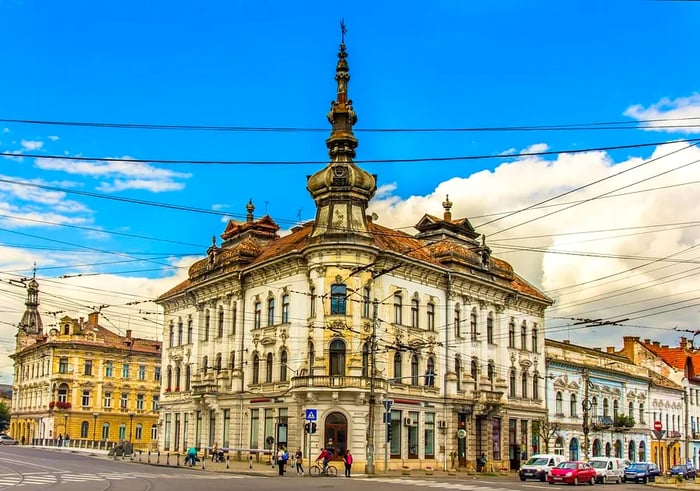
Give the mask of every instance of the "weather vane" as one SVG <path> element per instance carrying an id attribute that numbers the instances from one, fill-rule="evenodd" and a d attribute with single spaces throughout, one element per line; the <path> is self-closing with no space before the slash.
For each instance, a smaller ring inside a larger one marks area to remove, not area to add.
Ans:
<path id="1" fill-rule="evenodd" d="M 344 39 L 347 32 L 343 17 L 340 21 L 341 33 L 341 43 L 344 44 Z"/>

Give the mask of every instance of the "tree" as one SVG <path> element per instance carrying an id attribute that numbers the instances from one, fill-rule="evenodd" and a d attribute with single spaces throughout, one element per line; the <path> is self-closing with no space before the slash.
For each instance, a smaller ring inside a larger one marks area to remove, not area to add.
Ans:
<path id="1" fill-rule="evenodd" d="M 532 426 L 533 436 L 538 442 L 541 441 L 544 443 L 544 453 L 549 453 L 549 445 L 550 441 L 559 430 L 558 424 L 550 422 L 548 416 L 545 415 L 544 417 L 538 420 L 534 421 Z"/>
<path id="2" fill-rule="evenodd" d="M 10 414 L 10 410 L 5 402 L 0 402 L 0 431 L 5 431 L 9 426 Z"/>

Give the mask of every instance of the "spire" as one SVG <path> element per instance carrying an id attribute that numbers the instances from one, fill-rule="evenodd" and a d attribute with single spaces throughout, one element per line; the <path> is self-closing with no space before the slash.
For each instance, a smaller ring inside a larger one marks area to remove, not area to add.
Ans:
<path id="1" fill-rule="evenodd" d="M 442 202 L 442 205 L 444 209 L 444 215 L 443 217 L 444 221 L 448 221 L 448 222 L 452 220 L 451 208 L 453 204 L 449 199 L 449 195 L 446 195 L 446 200 Z"/>
<path id="2" fill-rule="evenodd" d="M 38 282 L 36 280 L 36 265 L 34 265 L 32 278 L 29 281 L 27 285 L 27 299 L 25 303 L 26 308 L 18 327 L 27 334 L 32 335 L 43 334 L 43 326 L 40 314 L 38 310 L 39 302 L 38 296 L 39 288 Z"/>
<path id="3" fill-rule="evenodd" d="M 353 133 L 352 128 L 357 121 L 357 116 L 353 108 L 352 100 L 348 98 L 348 88 L 350 76 L 344 39 L 347 31 L 343 21 L 341 21 L 341 40 L 338 55 L 335 78 L 337 85 L 336 100 L 332 101 L 327 117 L 332 126 L 331 134 L 326 143 L 329 150 L 329 155 L 334 162 L 350 162 L 355 156 L 355 149 L 358 143 Z"/>
<path id="4" fill-rule="evenodd" d="M 254 217 L 253 213 L 255 209 L 255 207 L 253 203 L 251 198 L 246 206 L 247 213 L 246 220 L 248 222 L 252 222 L 254 221 Z"/>

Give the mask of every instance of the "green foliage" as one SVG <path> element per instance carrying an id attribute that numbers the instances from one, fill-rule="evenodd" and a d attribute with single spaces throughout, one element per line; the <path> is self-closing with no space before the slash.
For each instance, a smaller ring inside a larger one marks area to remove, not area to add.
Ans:
<path id="1" fill-rule="evenodd" d="M 0 431 L 5 431 L 9 427 L 10 415 L 10 410 L 7 404 L 3 402 L 0 402 Z"/>

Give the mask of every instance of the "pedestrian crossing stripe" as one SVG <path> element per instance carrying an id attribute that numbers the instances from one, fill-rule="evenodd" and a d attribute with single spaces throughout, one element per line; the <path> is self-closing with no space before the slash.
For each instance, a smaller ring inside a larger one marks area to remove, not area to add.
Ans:
<path id="1" fill-rule="evenodd" d="M 252 476 L 218 473 L 214 474 L 196 473 L 123 473 L 111 472 L 91 474 L 76 474 L 61 472 L 63 473 L 37 473 L 15 474 L 0 474 L 0 486 L 16 486 L 49 484 L 74 483 L 93 481 L 115 480 L 145 478 L 152 479 L 216 479 L 218 480 L 229 479 L 256 478 L 260 476 Z"/>
<path id="2" fill-rule="evenodd" d="M 447 489 L 451 489 L 461 491 L 510 491 L 509 489 L 496 486 L 483 485 L 466 483 L 461 483 L 427 480 L 415 480 L 396 478 L 374 478 L 370 479 L 361 478 L 357 479 L 375 483 L 380 482 L 395 484 L 399 484 L 403 486 L 411 485 L 411 486 L 432 488 Z"/>

